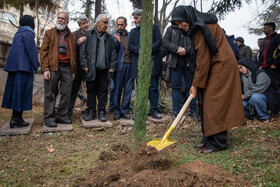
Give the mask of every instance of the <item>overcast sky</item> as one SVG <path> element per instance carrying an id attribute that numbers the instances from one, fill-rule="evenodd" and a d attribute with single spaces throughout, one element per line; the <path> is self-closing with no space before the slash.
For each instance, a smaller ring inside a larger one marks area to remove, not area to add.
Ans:
<path id="1" fill-rule="evenodd" d="M 258 47 L 257 44 L 257 39 L 260 37 L 265 37 L 265 35 L 259 36 L 253 34 L 249 34 L 247 29 L 246 27 L 248 24 L 250 20 L 252 20 L 253 16 L 255 13 L 260 4 L 256 3 L 260 0 L 253 0 L 251 4 L 249 5 L 245 3 L 244 3 L 242 8 L 233 12 L 230 13 L 225 16 L 224 20 L 220 20 L 219 23 L 221 27 L 225 29 L 227 34 L 230 35 L 235 35 L 233 36 L 238 37 L 240 36 L 244 38 L 245 42 L 245 44 L 249 46 L 253 49 Z M 132 10 L 133 12 L 132 3 L 128 0 L 118 0 L 118 2 L 122 4 L 120 5 L 116 4 L 117 0 L 110 0 L 110 3 L 107 4 L 107 8 L 109 13 L 113 19 L 115 19 L 119 16 L 124 16 L 129 20 L 127 29 L 130 30 L 131 28 L 131 21 L 130 21 Z M 71 23 L 70 26 L 71 30 L 77 29 L 78 27 L 76 23 Z M 186 0 L 182 0 L 180 5 L 185 4 Z"/>

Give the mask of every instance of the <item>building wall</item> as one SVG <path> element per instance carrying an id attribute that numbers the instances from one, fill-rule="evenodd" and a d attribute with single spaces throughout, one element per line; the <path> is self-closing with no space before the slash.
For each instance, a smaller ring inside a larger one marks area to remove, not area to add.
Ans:
<path id="1" fill-rule="evenodd" d="M 7 78 L 7 73 L 3 70 L 9 51 L 13 38 L 18 29 L 18 28 L 13 25 L 19 26 L 20 11 L 12 7 L 7 7 L 9 8 L 0 9 L 0 78 L 0 95 L 3 95 Z M 55 26 L 56 16 L 57 12 L 61 10 L 62 8 L 53 13 L 48 13 L 45 9 L 35 10 L 31 10 L 28 6 L 24 6 L 24 14 L 32 15 L 34 17 L 35 27 L 34 31 L 36 35 L 35 41 L 39 49 L 42 42 L 45 31 Z M 66 2 L 61 0 L 60 7 L 64 7 Z M 34 76 L 37 77 L 42 76 L 39 69 L 38 74 Z M 37 78 L 35 78 L 35 84 L 37 79 L 42 84 L 44 82 Z M 10 21 L 13 23 L 11 25 Z M 39 38 L 39 43 L 38 41 Z"/>

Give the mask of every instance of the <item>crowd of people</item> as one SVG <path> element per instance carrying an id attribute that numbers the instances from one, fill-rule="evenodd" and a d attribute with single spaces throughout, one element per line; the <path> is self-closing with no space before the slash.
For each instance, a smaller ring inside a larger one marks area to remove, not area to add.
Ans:
<path id="1" fill-rule="evenodd" d="M 224 30 L 219 26 L 217 16 L 200 12 L 190 6 L 177 6 L 172 13 L 171 24 L 167 29 L 163 37 L 157 25 L 153 23 L 152 34 L 152 69 L 149 90 L 149 115 L 156 119 L 162 119 L 158 106 L 159 94 L 159 81 L 162 70 L 164 56 L 170 63 L 170 69 L 172 96 L 172 106 L 173 110 L 171 116 L 176 117 L 181 109 L 182 105 L 182 99 L 193 95 L 193 99 L 190 105 L 189 115 L 196 121 L 201 121 L 201 127 L 203 136 L 201 142 L 195 146 L 205 154 L 227 149 L 227 129 L 245 124 L 245 116 L 251 120 L 257 119 L 263 122 L 268 121 L 279 112 L 280 102 L 280 35 L 275 32 L 276 25 L 273 21 L 264 24 L 263 31 L 266 37 L 258 39 L 259 50 L 253 56 L 251 48 L 245 45 L 245 40 L 241 37 L 236 37 L 226 35 Z M 89 121 L 96 119 L 102 122 L 107 121 L 106 114 L 106 107 L 108 100 L 108 93 L 110 93 L 110 111 L 114 112 L 114 120 L 134 118 L 128 114 L 131 107 L 131 98 L 134 82 L 137 88 L 139 50 L 140 46 L 140 36 L 143 10 L 137 8 L 132 14 L 136 27 L 130 31 L 126 30 L 127 24 L 127 19 L 121 16 L 116 19 L 117 29 L 113 34 L 107 32 L 108 24 L 110 20 L 106 14 L 101 14 L 96 17 L 96 25 L 90 29 L 88 18 L 84 16 L 79 17 L 77 22 L 80 28 L 73 33 L 68 29 L 69 17 L 68 12 L 58 12 L 56 25 L 45 33 L 40 51 L 40 62 L 44 80 L 44 122 L 47 127 L 57 127 L 57 123 L 72 124 L 73 109 L 82 81 L 86 82 L 87 106 L 83 119 Z M 29 126 L 22 117 L 23 111 L 32 109 L 33 75 L 39 66 L 36 47 L 34 39 L 34 17 L 25 15 L 20 18 L 20 27 L 15 35 L 4 70 L 8 72 L 8 77 L 2 104 L 2 107 L 12 109 L 13 111 L 10 123 L 10 128 Z M 56 111 L 55 106 L 58 93 L 62 94 L 59 105 Z"/>

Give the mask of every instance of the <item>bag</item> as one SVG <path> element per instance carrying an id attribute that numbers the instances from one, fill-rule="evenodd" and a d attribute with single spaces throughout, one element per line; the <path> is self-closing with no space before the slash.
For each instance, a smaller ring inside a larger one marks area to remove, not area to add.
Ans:
<path id="1" fill-rule="evenodd" d="M 169 54 L 166 58 L 166 59 L 163 63 L 163 68 L 161 74 L 161 78 L 164 82 L 165 81 L 166 84 L 169 85 L 171 84 L 171 77 L 170 75 L 171 71 L 170 73 L 171 69 L 170 71 L 171 61 L 171 54 Z"/>

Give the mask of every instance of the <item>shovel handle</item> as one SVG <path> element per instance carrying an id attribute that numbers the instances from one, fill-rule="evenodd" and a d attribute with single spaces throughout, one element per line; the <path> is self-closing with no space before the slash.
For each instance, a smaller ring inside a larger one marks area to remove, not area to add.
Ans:
<path id="1" fill-rule="evenodd" d="M 190 94 L 190 95 L 185 103 L 177 116 L 172 124 L 173 129 L 175 128 L 177 124 L 180 120 L 185 111 L 189 105 L 191 101 L 193 98 L 193 94 Z"/>

